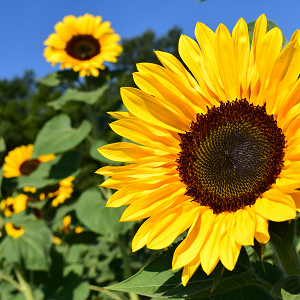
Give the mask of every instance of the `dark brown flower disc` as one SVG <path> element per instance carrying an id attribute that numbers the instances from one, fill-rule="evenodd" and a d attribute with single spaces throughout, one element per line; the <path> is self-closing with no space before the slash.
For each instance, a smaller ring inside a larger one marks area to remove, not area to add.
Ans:
<path id="1" fill-rule="evenodd" d="M 32 172 L 36 170 L 40 163 L 41 162 L 37 159 L 32 159 L 34 160 L 29 160 L 24 162 L 20 167 L 20 171 L 22 175 L 28 175 L 32 173 Z"/>
<path id="2" fill-rule="evenodd" d="M 217 214 L 224 212 L 234 212 L 248 205 L 253 205 L 258 197 L 270 188 L 275 182 L 282 169 L 285 145 L 285 137 L 273 116 L 267 114 L 265 106 L 255 106 L 244 99 L 225 103 L 221 103 L 219 107 L 210 107 L 205 115 L 197 114 L 197 121 L 191 123 L 190 131 L 180 135 L 181 141 L 181 152 L 177 161 L 179 173 L 187 188 L 186 194 L 201 205 L 210 207 Z"/>
<path id="3" fill-rule="evenodd" d="M 100 45 L 98 40 L 96 39 L 91 35 L 77 35 L 72 37 L 72 39 L 68 42 L 65 50 L 68 55 L 79 60 L 88 60 L 97 55 L 100 53 Z"/>

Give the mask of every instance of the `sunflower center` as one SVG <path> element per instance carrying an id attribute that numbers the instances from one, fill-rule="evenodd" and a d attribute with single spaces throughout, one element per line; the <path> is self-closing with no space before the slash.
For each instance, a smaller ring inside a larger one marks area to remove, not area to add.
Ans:
<path id="1" fill-rule="evenodd" d="M 20 167 L 20 171 L 22 175 L 28 175 L 32 173 L 32 172 L 36 170 L 40 163 L 40 161 L 36 159 L 32 159 L 34 160 L 29 160 L 24 162 Z"/>
<path id="2" fill-rule="evenodd" d="M 11 204 L 7 206 L 7 208 L 9 211 L 13 213 L 14 211 L 14 209 L 13 204 Z"/>
<path id="3" fill-rule="evenodd" d="M 78 36 L 73 36 L 71 40 L 67 43 L 66 49 L 65 49 L 68 55 L 79 60 L 88 60 L 97 55 L 100 53 L 100 46 L 99 41 L 92 36 L 90 35 L 76 35 Z"/>
<path id="4" fill-rule="evenodd" d="M 179 173 L 187 188 L 186 194 L 202 205 L 210 207 L 217 214 L 223 212 L 233 212 L 248 205 L 253 205 L 258 197 L 273 185 L 282 170 L 285 145 L 285 138 L 274 117 L 267 114 L 265 106 L 254 106 L 246 100 L 236 100 L 231 102 L 221 103 L 219 108 L 213 107 L 204 115 L 197 115 L 197 122 L 192 122 L 190 131 L 180 135 L 181 139 L 181 150 L 179 159 L 177 160 Z"/>

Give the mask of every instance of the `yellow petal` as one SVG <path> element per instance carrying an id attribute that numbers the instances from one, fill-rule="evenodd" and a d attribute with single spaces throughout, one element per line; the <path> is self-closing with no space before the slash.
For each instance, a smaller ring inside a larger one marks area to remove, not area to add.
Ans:
<path id="1" fill-rule="evenodd" d="M 114 161 L 127 162 L 134 162 L 137 160 L 154 155 L 162 155 L 169 154 L 156 149 L 155 149 L 139 146 L 135 144 L 123 142 L 118 142 L 120 143 L 117 143 L 106 145 L 100 148 L 98 148 L 98 150 L 101 154 L 102 155 L 107 158 Z"/>
<path id="2" fill-rule="evenodd" d="M 234 218 L 233 231 L 232 229 L 233 236 L 236 242 L 242 245 L 254 245 L 255 222 L 255 215 L 254 208 L 244 208 L 246 209 L 241 209 L 235 212 L 234 214 Z"/>
<path id="3" fill-rule="evenodd" d="M 221 238 L 222 238 L 226 231 L 225 220 L 226 214 L 221 213 L 216 217 L 212 226 L 210 234 L 207 240 L 200 253 L 200 258 L 202 267 L 205 273 L 208 275 L 213 271 L 217 264 L 219 260 L 219 243 Z"/>
<path id="4" fill-rule="evenodd" d="M 300 211 L 300 191 L 298 190 L 294 191 L 296 192 L 290 193 L 289 194 L 293 199 L 295 203 L 296 209 L 299 213 Z"/>
<path id="5" fill-rule="evenodd" d="M 190 121 L 195 119 L 196 113 L 195 111 L 189 102 L 189 99 L 185 97 L 177 88 L 177 87 L 168 81 L 165 83 L 149 74 L 144 72 L 136 72 L 132 75 L 137 86 L 142 90 L 149 94 L 154 96 L 157 100 L 170 107 L 178 114 L 182 117 Z"/>
<path id="6" fill-rule="evenodd" d="M 231 100 L 240 99 L 240 85 L 236 62 L 235 58 L 232 38 L 227 28 L 222 24 L 220 24 L 217 29 L 215 36 L 215 45 L 214 50 L 219 69 L 219 73 L 223 84 L 225 93 L 227 97 L 226 101 L 227 100 Z"/>
<path id="7" fill-rule="evenodd" d="M 250 60 L 253 67 L 255 62 L 256 61 L 257 53 L 257 45 L 259 44 L 266 33 L 267 31 L 267 20 L 265 15 L 263 14 L 256 20 L 255 24 L 253 36 L 252 41 L 251 49 Z"/>
<path id="8" fill-rule="evenodd" d="M 160 103 L 153 97 L 139 90 L 132 88 L 121 88 L 121 94 L 124 104 L 129 111 L 141 119 L 144 120 L 152 124 L 166 129 L 184 133 L 189 128 L 187 120 L 184 120 L 178 115 L 173 111 L 164 106 Z"/>
<path id="9" fill-rule="evenodd" d="M 219 79 L 219 72 L 217 62 L 215 57 L 214 48 L 214 41 L 215 33 L 209 28 L 205 24 L 198 22 L 195 29 L 195 35 L 198 42 L 200 46 L 202 53 L 202 61 L 200 55 L 201 66 L 203 70 L 203 75 L 207 82 L 207 84 L 210 88 L 220 99 L 220 100 L 225 101 L 225 95 L 223 89 L 222 83 Z"/>
<path id="10" fill-rule="evenodd" d="M 129 206 L 124 212 L 120 220 L 122 222 L 132 221 L 147 218 L 161 209 L 167 206 L 178 204 L 188 199 L 184 194 L 185 194 L 186 189 L 181 182 L 176 182 L 174 183 L 167 184 L 157 189 L 152 193 L 143 197 L 139 198 L 131 204 Z"/>
<path id="11" fill-rule="evenodd" d="M 110 124 L 110 127 L 118 134 L 137 143 L 153 148 L 156 148 L 164 151 L 168 153 L 178 153 L 180 148 L 179 145 L 179 141 L 174 138 L 167 130 L 157 127 L 146 124 L 138 119 L 135 120 L 132 119 L 128 120 L 120 120 Z"/>
<path id="12" fill-rule="evenodd" d="M 241 244 L 237 243 L 234 238 L 232 233 L 235 219 L 235 213 L 228 213 L 224 221 L 226 229 L 226 233 L 224 233 L 222 238 L 220 239 L 219 248 L 219 256 L 222 263 L 228 270 L 233 270 L 233 267 L 234 268 L 240 252 L 241 246 Z"/>
<path id="13" fill-rule="evenodd" d="M 248 27 L 246 23 L 242 17 L 237 23 L 234 28 L 232 33 L 232 37 L 234 45 L 234 49 L 236 54 L 237 60 L 237 69 L 239 74 L 240 82 L 241 85 L 243 89 L 243 93 L 242 98 L 247 97 L 247 96 L 246 92 L 248 88 L 247 83 L 248 68 L 249 64 L 250 48 L 250 44 L 248 31 Z"/>
<path id="14" fill-rule="evenodd" d="M 189 230 L 187 237 L 185 239 L 176 249 L 173 256 L 172 269 L 175 270 L 180 268 L 186 265 L 192 261 L 203 246 L 206 242 L 209 237 L 212 225 L 215 219 L 215 215 L 214 215 L 212 210 L 208 210 L 204 211 L 205 208 L 201 207 L 201 210 L 199 210 L 199 217 L 195 216 L 195 220 L 193 224 Z"/>
<path id="15" fill-rule="evenodd" d="M 168 206 L 167 208 L 163 209 L 157 213 L 152 216 L 143 223 L 138 230 L 134 237 L 132 241 L 132 251 L 134 252 L 140 249 L 146 245 L 147 239 L 153 226 L 156 222 L 165 212 L 169 210 Z"/>
<path id="16" fill-rule="evenodd" d="M 150 249 L 162 249 L 168 246 L 183 232 L 190 227 L 193 222 L 196 215 L 199 209 L 199 204 L 192 202 L 184 202 L 169 210 L 154 224 L 150 232 L 149 236 L 147 240 L 147 247 Z"/>
<path id="17" fill-rule="evenodd" d="M 266 219 L 277 222 L 280 222 L 295 218 L 296 216 L 295 204 L 291 196 L 283 193 L 276 189 L 272 189 L 262 194 L 262 198 L 257 198 L 255 205 L 255 211 L 260 215 Z"/>
<path id="18" fill-rule="evenodd" d="M 188 265 L 184 266 L 183 273 L 182 271 L 182 276 L 181 278 L 183 286 L 186 286 L 189 280 L 198 268 L 200 265 L 200 254 L 199 252 L 196 256 Z"/>
<path id="19" fill-rule="evenodd" d="M 268 220 L 264 218 L 257 214 L 256 215 L 256 225 L 255 238 L 259 243 L 263 243 L 264 244 L 268 242 L 270 238 L 270 236 L 268 230 Z"/>

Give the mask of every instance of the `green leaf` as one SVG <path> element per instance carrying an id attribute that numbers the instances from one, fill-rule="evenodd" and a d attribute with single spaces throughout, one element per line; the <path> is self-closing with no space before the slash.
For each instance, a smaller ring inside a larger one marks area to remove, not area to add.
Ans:
<path id="1" fill-rule="evenodd" d="M 102 140 L 97 140 L 91 145 L 90 152 L 90 156 L 94 159 L 108 165 L 121 165 L 121 163 L 119 162 L 112 161 L 106 158 L 99 153 L 97 149 L 103 146 L 108 144 L 106 141 Z"/>
<path id="2" fill-rule="evenodd" d="M 59 109 L 67 103 L 71 101 L 83 102 L 92 105 L 90 104 L 95 104 L 108 88 L 108 87 L 109 86 L 105 85 L 93 91 L 87 92 L 79 91 L 76 89 L 68 89 L 62 96 L 55 100 L 50 102 L 48 102 L 48 105 L 53 107 L 53 108 L 57 110 Z"/>
<path id="3" fill-rule="evenodd" d="M 63 81 L 76 81 L 78 78 L 78 72 L 74 72 L 73 70 L 64 70 L 62 71 L 51 73 L 45 77 L 43 78 L 38 79 L 38 83 L 39 82 L 47 86 L 53 87 L 58 85 Z"/>
<path id="4" fill-rule="evenodd" d="M 281 289 L 281 292 L 283 300 L 300 300 L 300 294 L 298 294 L 294 295 L 289 293 L 283 289 Z"/>
<path id="5" fill-rule="evenodd" d="M 49 252 L 52 242 L 52 236 L 51 232 L 48 228 L 43 221 L 31 219 L 28 219 L 23 221 L 18 224 L 14 223 L 15 225 L 20 226 L 23 224 L 25 230 L 23 235 L 18 238 L 12 238 L 11 236 L 7 236 L 2 240 L 1 246 L 2 256 L 5 257 L 8 262 L 19 262 L 23 261 L 26 269 L 33 270 L 48 270 L 49 264 Z"/>
<path id="6" fill-rule="evenodd" d="M 66 262 L 69 263 L 79 263 L 80 261 L 80 259 L 83 253 L 84 252 L 88 249 L 87 245 L 83 244 L 75 244 L 71 246 L 67 254 L 66 258 Z"/>
<path id="7" fill-rule="evenodd" d="M 274 285 L 271 291 L 271 294 L 275 295 L 277 298 L 281 298 L 282 289 L 286 292 L 293 295 L 293 296 L 298 295 L 300 294 L 300 276 L 290 276 L 279 281 Z M 296 299 L 294 298 L 286 298 L 289 299 Z"/>
<path id="8" fill-rule="evenodd" d="M 60 81 L 58 73 L 54 73 L 56 72 L 49 74 L 43 78 L 36 79 L 39 80 L 37 81 L 47 86 L 54 87 L 52 86 L 56 86 L 60 84 Z"/>
<path id="9" fill-rule="evenodd" d="M 78 275 L 73 272 L 71 272 L 61 281 L 59 285 L 51 283 L 45 288 L 45 300 L 84 300 L 88 297 L 90 292 L 89 288 L 89 284 L 87 281 L 83 281 Z"/>
<path id="10" fill-rule="evenodd" d="M 6 146 L 5 141 L 3 137 L 0 137 L 0 152 L 4 152 L 6 150 Z"/>
<path id="11" fill-rule="evenodd" d="M 262 300 L 274 300 L 274 299 L 269 293 L 262 289 L 256 286 L 243 286 L 226 292 L 218 295 L 207 298 L 204 299 L 207 300 L 209 299 L 214 300 L 253 300 L 257 299 Z"/>
<path id="12" fill-rule="evenodd" d="M 255 23 L 257 21 L 253 21 L 247 24 L 249 29 L 248 30 L 249 34 L 250 44 L 251 46 L 254 31 Z M 268 31 L 275 27 L 278 27 L 277 24 L 272 21 L 268 20 L 267 21 L 267 31 Z M 283 40 L 282 49 L 289 43 L 283 33 Z"/>
<path id="13" fill-rule="evenodd" d="M 54 117 L 45 124 L 38 134 L 34 144 L 34 148 L 32 158 L 35 158 L 42 155 L 49 154 L 53 153 L 53 154 L 67 151 L 73 148 L 83 141 L 86 136 L 87 136 L 91 129 L 91 125 L 89 121 L 84 120 L 79 127 L 75 129 L 71 127 L 71 120 L 69 116 L 64 114 L 61 114 Z"/>
<path id="14" fill-rule="evenodd" d="M 94 232 L 100 234 L 121 234 L 127 232 L 136 222 L 130 222 L 120 223 L 119 220 L 124 210 L 124 207 L 116 208 L 112 208 L 106 207 L 106 202 L 102 198 L 102 196 L 98 189 L 94 188 L 91 188 L 82 193 L 77 202 L 75 211 L 77 216 L 81 223 Z"/>
<path id="15" fill-rule="evenodd" d="M 137 274 L 122 282 L 112 286 L 107 287 L 107 289 L 118 291 L 131 292 L 151 297 L 192 298 L 201 298 L 210 297 L 237 288 L 244 286 L 249 285 L 252 278 L 252 269 L 248 269 L 249 262 L 247 255 L 246 250 L 242 247 L 239 259 L 233 271 L 225 270 L 218 284 L 212 292 L 211 291 L 214 283 L 213 274 L 207 276 L 205 272 L 200 267 L 192 277 L 186 287 L 183 287 L 181 280 L 181 270 L 171 271 L 172 262 L 172 258 L 175 246 L 168 249 L 155 258 L 146 266 L 140 270 Z M 219 272 L 217 269 L 215 272 Z"/>

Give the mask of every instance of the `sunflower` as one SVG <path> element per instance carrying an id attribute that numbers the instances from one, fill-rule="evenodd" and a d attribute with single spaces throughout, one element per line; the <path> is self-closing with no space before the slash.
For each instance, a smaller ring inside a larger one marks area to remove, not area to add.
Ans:
<path id="1" fill-rule="evenodd" d="M 18 177 L 21 175 L 28 175 L 32 173 L 32 172 L 36 170 L 40 163 L 49 161 L 54 159 L 55 155 L 51 154 L 40 156 L 35 159 L 31 159 L 33 150 L 33 144 L 26 145 L 28 146 L 23 145 L 12 150 L 8 154 L 4 159 L 5 163 L 3 165 L 3 176 L 7 178 Z"/>
<path id="2" fill-rule="evenodd" d="M 55 197 L 52 201 L 51 205 L 55 207 L 59 205 L 60 204 L 64 203 L 66 199 L 70 198 L 73 191 L 73 185 L 72 181 L 76 178 L 74 176 L 70 176 L 60 181 L 58 185 L 54 187 L 54 191 L 48 193 L 48 197 L 51 198 Z M 40 196 L 40 200 L 44 200 L 41 198 Z"/>
<path id="3" fill-rule="evenodd" d="M 14 238 L 18 238 L 23 235 L 25 230 L 24 227 L 25 226 L 18 227 L 14 225 L 10 222 L 8 222 L 4 225 L 7 235 L 10 236 Z"/>
<path id="4" fill-rule="evenodd" d="M 71 223 L 71 217 L 72 216 L 68 215 L 64 217 L 62 221 L 62 225 L 61 230 L 62 230 L 66 233 L 70 232 L 69 231 L 69 227 Z"/>
<path id="5" fill-rule="evenodd" d="M 92 75 L 96 77 L 99 75 L 98 69 L 104 69 L 103 61 L 112 62 L 116 62 L 117 61 L 116 57 L 122 52 L 122 47 L 116 43 L 121 39 L 119 35 L 114 33 L 114 30 L 110 28 L 110 21 L 102 22 L 101 16 L 95 16 L 88 14 L 86 14 L 77 18 L 71 15 L 64 17 L 62 22 L 59 22 L 54 26 L 56 33 L 52 33 L 44 43 L 44 45 L 48 46 L 44 51 L 44 55 L 47 61 L 52 63 L 53 66 L 57 63 L 61 63 L 61 69 L 72 68 L 76 73 L 78 70 L 81 77 Z"/>
<path id="6" fill-rule="evenodd" d="M 34 199 L 24 194 L 20 194 L 15 197 L 9 197 L 5 200 L 2 200 L 1 203 L 0 207 L 2 211 L 4 211 L 5 218 L 6 217 L 10 217 L 12 214 L 21 212 L 25 210 L 29 201 L 34 201 Z"/>
<path id="7" fill-rule="evenodd" d="M 118 190 L 107 202 L 107 206 L 114 207 L 129 205 L 121 217 L 121 222 L 148 218 L 139 229 L 132 242 L 132 249 L 136 251 L 146 245 L 149 249 L 162 249 L 168 246 L 182 233 L 188 229 L 187 235 L 174 252 L 172 265 L 173 271 L 183 267 L 182 282 L 184 287 L 199 266 L 209 275 L 220 261 L 229 271 L 234 269 L 242 245 L 253 245 L 255 239 L 261 244 L 269 241 L 268 220 L 279 222 L 295 218 L 296 211 L 300 211 L 300 156 L 300 83 L 298 79 L 300 64 L 300 48 L 298 42 L 298 30 L 294 33 L 289 44 L 281 51 L 283 38 L 280 29 L 274 28 L 267 33 L 267 20 L 264 14 L 256 20 L 251 49 L 246 22 L 242 18 L 238 21 L 231 34 L 222 23 L 214 32 L 202 23 L 197 23 L 195 33 L 199 46 L 192 38 L 182 35 L 179 41 L 179 53 L 188 70 L 172 55 L 157 51 L 156 54 L 163 66 L 147 63 L 137 64 L 138 72 L 133 74 L 135 82 L 140 89 L 122 87 L 121 92 L 123 101 L 129 112 L 113 112 L 109 114 L 119 119 L 110 125 L 115 132 L 135 143 L 120 142 L 99 148 L 99 152 L 108 159 L 126 163 L 125 166 L 109 166 L 99 169 L 97 173 L 111 177 L 101 186 Z"/>

